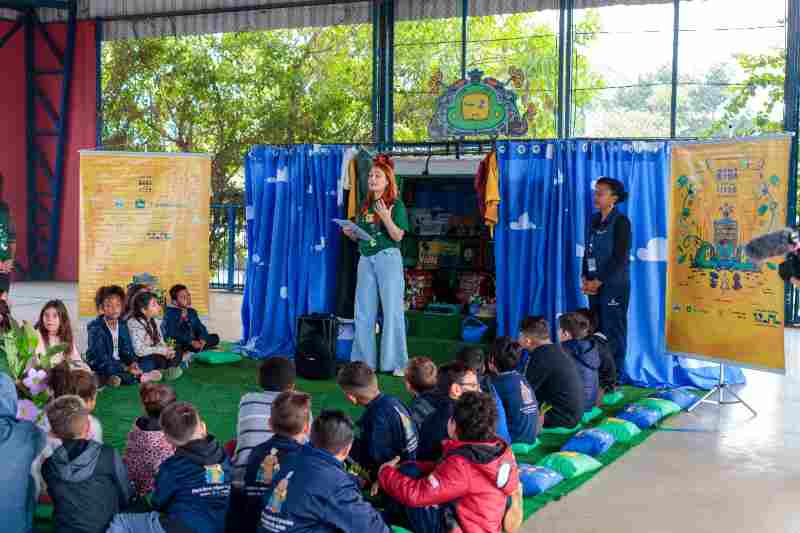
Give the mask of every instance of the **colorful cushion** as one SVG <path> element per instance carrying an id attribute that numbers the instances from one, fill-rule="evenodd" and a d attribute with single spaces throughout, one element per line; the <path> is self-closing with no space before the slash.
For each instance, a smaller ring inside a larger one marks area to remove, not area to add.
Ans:
<path id="1" fill-rule="evenodd" d="M 579 432 L 573 437 L 562 447 L 561 451 L 579 452 L 594 457 L 601 455 L 609 450 L 615 442 L 614 436 L 610 433 L 601 429 L 594 428 Z"/>
<path id="2" fill-rule="evenodd" d="M 523 496 L 528 497 L 535 496 L 550 489 L 565 479 L 561 474 L 549 468 L 521 463 L 519 465 L 519 476 L 523 489 Z"/>
<path id="3" fill-rule="evenodd" d="M 682 410 L 687 410 L 697 402 L 698 398 L 691 392 L 681 389 L 675 389 L 671 390 L 666 390 L 655 393 L 652 397 L 671 401 L 679 405 Z"/>
<path id="4" fill-rule="evenodd" d="M 590 411 L 586 411 L 583 415 L 582 420 L 582 424 L 585 425 L 590 424 L 590 423 L 603 415 L 603 411 L 598 407 L 594 406 Z"/>
<path id="5" fill-rule="evenodd" d="M 600 469 L 603 465 L 598 461 L 592 457 L 581 453 L 560 451 L 551 454 L 543 458 L 537 465 L 552 469 L 559 473 L 566 479 L 578 476 Z"/>
<path id="6" fill-rule="evenodd" d="M 519 442 L 517 443 L 513 443 L 511 447 L 513 452 L 518 455 L 524 455 L 529 454 L 535 450 L 540 444 L 539 439 L 535 439 L 537 440 L 532 444 Z"/>
<path id="7" fill-rule="evenodd" d="M 648 408 L 658 411 L 661 418 L 667 417 L 680 412 L 682 407 L 676 403 L 670 400 L 655 398 L 645 398 L 635 402 L 639 405 L 642 405 Z"/>
<path id="8" fill-rule="evenodd" d="M 202 363 L 212 365 L 227 364 L 239 362 L 243 359 L 239 353 L 218 351 L 206 351 L 197 353 L 193 356 L 193 360 Z"/>
<path id="9" fill-rule="evenodd" d="M 607 406 L 614 405 L 624 400 L 625 396 L 621 391 L 616 391 L 609 393 L 605 394 L 603 398 L 603 404 Z"/>
<path id="10" fill-rule="evenodd" d="M 628 404 L 624 410 L 617 414 L 617 418 L 630 421 L 631 422 L 641 429 L 646 429 L 654 425 L 662 418 L 659 411 L 637 404 Z"/>
<path id="11" fill-rule="evenodd" d="M 616 442 L 625 443 L 629 442 L 632 438 L 641 433 L 641 430 L 634 424 L 628 421 L 613 417 L 611 417 L 606 419 L 603 423 L 594 428 L 605 431 L 611 434 L 614 438 Z"/>

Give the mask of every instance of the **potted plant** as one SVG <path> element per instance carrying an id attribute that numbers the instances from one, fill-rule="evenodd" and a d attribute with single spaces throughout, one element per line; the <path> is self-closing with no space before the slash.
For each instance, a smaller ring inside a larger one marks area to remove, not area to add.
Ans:
<path id="1" fill-rule="evenodd" d="M 11 328 L 0 336 L 0 349 L 5 356 L 9 372 L 16 385 L 19 397 L 17 418 L 37 422 L 43 417 L 43 409 L 50 397 L 50 391 L 48 385 L 49 372 L 52 367 L 52 360 L 53 356 L 66 350 L 66 345 L 61 344 L 48 348 L 44 354 L 37 355 L 36 350 L 38 343 L 37 333 L 29 323 L 23 321 L 22 325 L 12 322 Z"/>

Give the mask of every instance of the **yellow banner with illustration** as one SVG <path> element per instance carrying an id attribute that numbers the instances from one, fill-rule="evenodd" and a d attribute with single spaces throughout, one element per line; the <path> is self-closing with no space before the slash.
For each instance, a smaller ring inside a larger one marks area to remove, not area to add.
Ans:
<path id="1" fill-rule="evenodd" d="M 669 227 L 669 254 L 666 301 L 666 347 L 669 352 L 710 359 L 734 365 L 784 371 L 784 284 L 777 272 L 779 259 L 758 265 L 744 255 L 744 247 L 752 238 L 785 227 L 791 137 L 775 136 L 763 139 L 722 141 L 718 143 L 676 144 L 672 149 L 671 209 Z"/>
<path id="2" fill-rule="evenodd" d="M 192 305 L 200 315 L 208 315 L 209 253 L 209 209 L 211 160 L 209 156 L 196 154 L 161 154 L 94 151 L 81 151 L 80 158 L 81 192 L 80 211 L 79 314 L 83 317 L 95 316 L 97 312 L 94 299 L 97 288 L 103 285 L 116 284 L 126 289 L 132 283 L 147 284 L 167 302 L 169 288 L 176 283 L 186 284 L 192 295 Z"/>

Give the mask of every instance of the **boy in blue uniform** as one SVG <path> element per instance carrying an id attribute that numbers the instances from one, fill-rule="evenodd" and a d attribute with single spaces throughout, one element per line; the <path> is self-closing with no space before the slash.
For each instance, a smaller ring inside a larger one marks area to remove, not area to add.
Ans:
<path id="1" fill-rule="evenodd" d="M 456 361 L 460 361 L 476 372 L 481 391 L 491 395 L 495 402 L 498 413 L 496 428 L 496 435 L 505 442 L 510 443 L 511 439 L 508 427 L 505 409 L 499 396 L 489 376 L 486 371 L 486 359 L 483 349 L 478 347 L 466 347 L 459 352 L 456 356 Z"/>
<path id="2" fill-rule="evenodd" d="M 489 363 L 490 368 L 498 373 L 492 377 L 492 381 L 503 404 L 506 413 L 511 441 L 531 444 L 535 443 L 539 427 L 538 404 L 533 389 L 525 378 L 516 369 L 520 359 L 522 350 L 521 346 L 510 337 L 500 337 L 495 340 L 490 356 Z"/>
<path id="3" fill-rule="evenodd" d="M 442 457 L 443 449 L 443 441 L 449 439 L 448 424 L 453 415 L 456 401 L 466 392 L 476 392 L 480 391 L 477 373 L 462 362 L 458 361 L 441 367 L 439 377 L 439 388 L 441 393 L 435 410 L 424 422 L 420 431 L 420 443 L 418 457 L 419 461 L 437 461 Z"/>
<path id="4" fill-rule="evenodd" d="M 289 455 L 299 453 L 307 439 L 310 429 L 311 396 L 302 392 L 287 391 L 278 395 L 272 404 L 269 424 L 274 433 L 273 437 L 253 449 L 249 456 L 245 474 L 243 487 L 232 486 L 231 497 L 226 518 L 226 531 L 254 533 L 258 528 L 263 496 L 272 486 L 272 481 L 279 473 L 283 463 Z"/>
<path id="5" fill-rule="evenodd" d="M 201 351 L 214 348 L 220 343 L 219 335 L 208 333 L 207 329 L 200 320 L 196 310 L 192 308 L 191 294 L 186 286 L 181 284 L 176 284 L 169 291 L 172 304 L 168 306 L 165 312 L 163 325 L 165 338 L 176 340 L 175 350 L 180 353 Z"/>
<path id="6" fill-rule="evenodd" d="M 161 413 L 160 423 L 168 441 L 176 447 L 175 454 L 163 462 L 158 471 L 151 503 L 155 512 L 143 514 L 117 514 L 107 533 L 221 533 L 225 526 L 225 517 L 230 491 L 231 468 L 223 449 L 213 436 L 208 435 L 206 426 L 196 409 L 188 402 L 174 402 Z"/>
<path id="7" fill-rule="evenodd" d="M 559 337 L 564 351 L 573 357 L 582 380 L 584 395 L 584 402 L 583 406 L 584 412 L 590 412 L 595 406 L 598 399 L 598 385 L 599 381 L 598 372 L 601 365 L 601 358 L 595 343 L 589 336 L 590 325 L 587 319 L 578 312 L 564 314 L 559 319 Z"/>
<path id="8" fill-rule="evenodd" d="M 420 430 L 425 419 L 436 410 L 437 400 L 437 367 L 429 357 L 415 357 L 410 360 L 405 371 L 405 388 L 413 398 L 409 406 L 409 410 L 416 427 Z"/>
<path id="9" fill-rule="evenodd" d="M 123 384 L 127 385 L 138 383 L 144 375 L 135 362 L 136 357 L 134 352 L 126 322 L 120 319 L 125 293 L 121 286 L 114 285 L 101 287 L 96 291 L 95 302 L 100 315 L 87 325 L 88 347 L 86 354 L 88 364 L 96 374 L 101 387 L 109 384 L 115 387 Z M 144 381 L 157 380 L 160 376 L 160 372 L 156 371 L 146 375 Z"/>
<path id="10" fill-rule="evenodd" d="M 418 433 L 409 411 L 398 398 L 380 393 L 376 374 L 366 363 L 359 361 L 349 363 L 340 370 L 337 380 L 338 384 L 350 402 L 365 407 L 365 412 L 357 423 L 360 429 L 360 436 L 352 445 L 351 458 L 368 472 L 371 480 L 376 479 L 377 470 L 384 463 L 397 456 L 404 460 L 415 460 L 418 444 Z"/>
<path id="11" fill-rule="evenodd" d="M 366 533 L 390 533 L 389 529 L 378 511 L 365 501 L 355 479 L 343 467 L 353 445 L 353 423 L 342 411 L 325 410 L 313 421 L 310 438 L 312 446 L 305 446 L 299 453 L 290 455 L 282 462 L 271 489 L 264 494 L 259 533 L 290 533 L 294 532 L 335 533 L 343 532 Z"/>

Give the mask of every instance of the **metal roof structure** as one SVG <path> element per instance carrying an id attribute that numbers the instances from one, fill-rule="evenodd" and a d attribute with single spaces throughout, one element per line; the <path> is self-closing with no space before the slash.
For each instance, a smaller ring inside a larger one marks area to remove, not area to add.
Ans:
<path id="1" fill-rule="evenodd" d="M 77 20 L 103 20 L 103 40 L 294 28 L 371 23 L 371 6 L 374 1 L 334 0 L 77 0 Z M 557 9 L 569 1 L 575 9 L 609 5 L 627 5 L 671 3 L 672 0 L 477 0 L 476 0 L 466 0 L 469 16 L 481 16 Z M 465 1 L 461 0 L 396 0 L 395 20 L 412 20 L 460 17 Z M 16 19 L 21 9 L 36 8 L 41 22 L 66 21 L 66 8 L 70 0 L 0 0 L 0 18 Z"/>

